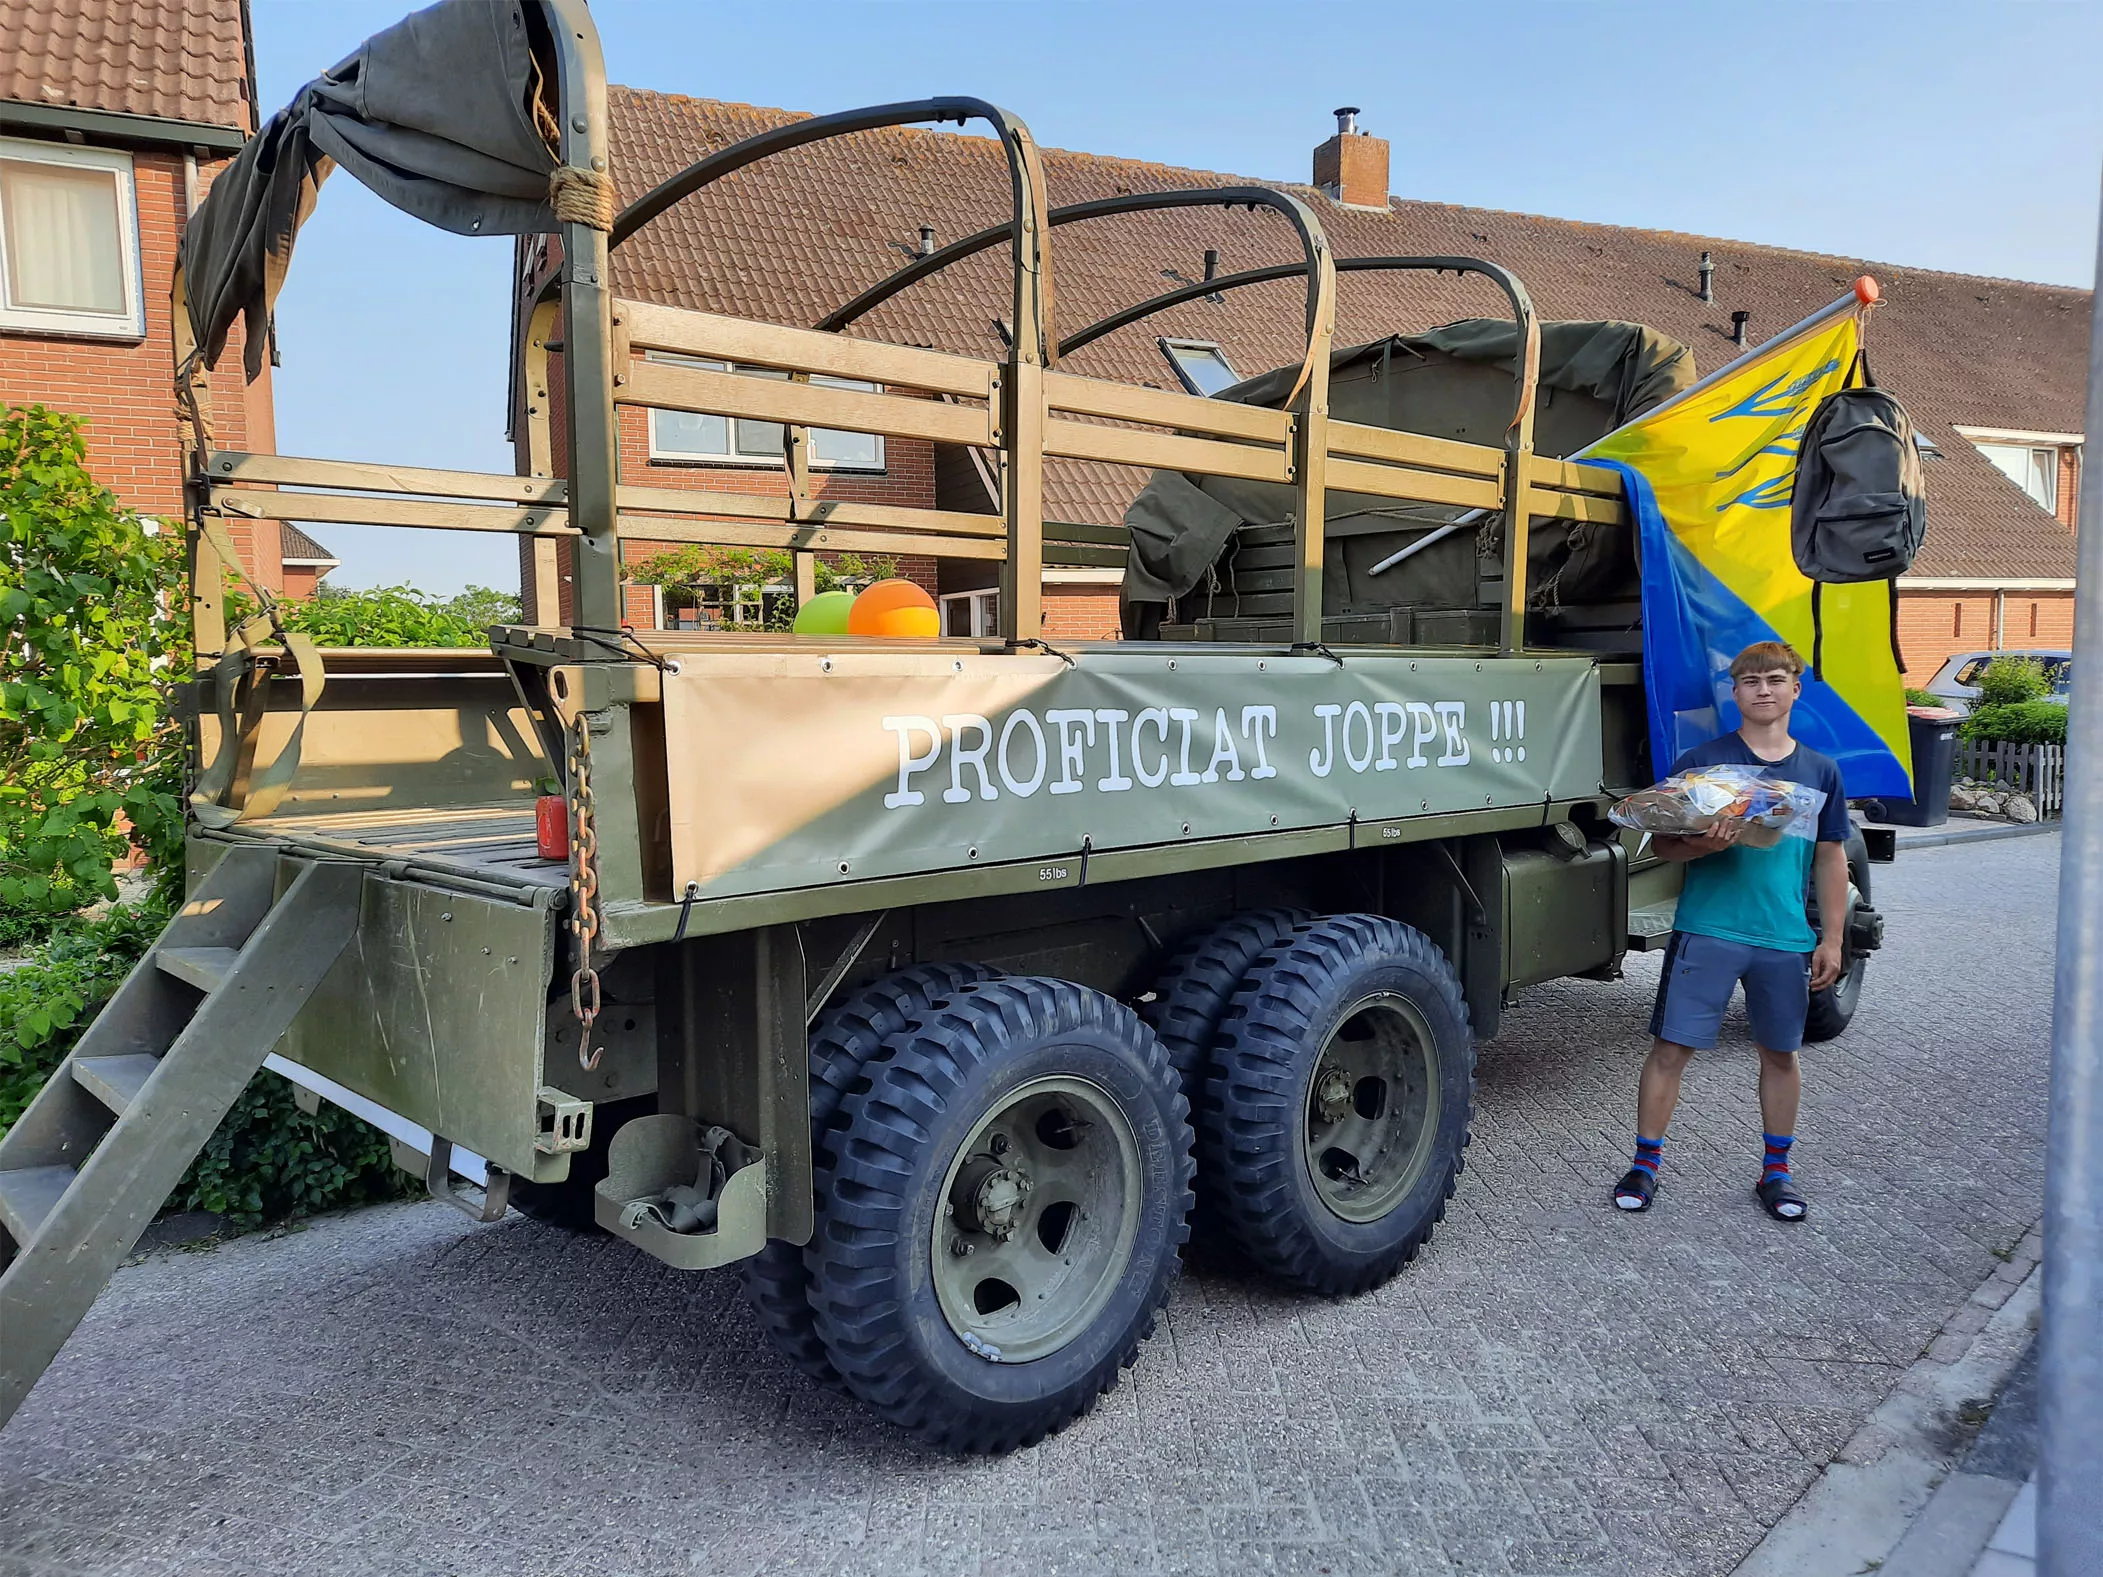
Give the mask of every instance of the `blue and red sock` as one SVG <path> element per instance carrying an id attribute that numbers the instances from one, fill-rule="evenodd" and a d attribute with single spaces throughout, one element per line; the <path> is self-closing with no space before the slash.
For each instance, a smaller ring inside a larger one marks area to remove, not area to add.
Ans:
<path id="1" fill-rule="evenodd" d="M 1663 1139 L 1647 1139 L 1639 1134 L 1635 1142 L 1635 1150 L 1632 1169 L 1644 1172 L 1652 1181 L 1656 1180 L 1662 1155 Z"/>
<path id="2" fill-rule="evenodd" d="M 1764 1184 L 1777 1177 L 1790 1178 L 1789 1152 L 1794 1140 L 1794 1135 L 1779 1136 L 1769 1133 L 1762 1133 L 1765 1144 L 1765 1157 L 1760 1182 Z"/>

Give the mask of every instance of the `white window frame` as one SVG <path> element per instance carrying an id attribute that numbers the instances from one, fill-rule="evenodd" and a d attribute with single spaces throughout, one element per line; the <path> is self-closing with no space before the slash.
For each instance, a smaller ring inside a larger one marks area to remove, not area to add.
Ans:
<path id="1" fill-rule="evenodd" d="M 1183 338 L 1161 337 L 1158 342 L 1176 377 L 1187 392 L 1202 398 L 1214 397 L 1207 391 L 1198 387 L 1176 353 L 1182 351 L 1205 353 L 1216 358 L 1231 376 L 1228 386 L 1243 381 L 1224 350 L 1217 342 Z"/>
<path id="2" fill-rule="evenodd" d="M 2061 449 L 2058 445 L 1994 440 L 1973 440 L 1983 456 L 2037 505 L 2048 513 L 2057 514 Z M 2041 497 L 1997 459 L 1992 451 L 2006 451 L 2030 457 L 2030 465 L 2036 468 L 2046 496 Z"/>
<path id="3" fill-rule="evenodd" d="M 2076 433 L 1997 428 L 1959 424 L 1952 429 L 1979 448 L 1990 464 L 1995 462 L 1983 453 L 1987 446 L 2058 450 L 2051 473 L 2052 502 L 2042 504 L 2019 482 L 2015 483 L 2032 501 L 2056 516 L 2059 504 L 2059 474 L 2068 450 L 2073 453 L 2077 488 L 2085 456 L 2085 434 Z"/>
<path id="4" fill-rule="evenodd" d="M 4 227 L 0 227 L 0 329 L 110 339 L 138 340 L 146 335 L 135 172 L 131 154 L 121 151 L 0 137 L 0 158 L 13 162 L 42 163 L 67 168 L 111 171 L 116 177 L 121 277 L 125 285 L 125 310 L 120 314 L 12 305 L 11 261 L 6 256 Z"/>
<path id="5" fill-rule="evenodd" d="M 940 595 L 938 601 L 944 605 L 940 629 L 945 636 L 950 633 L 949 605 L 962 604 L 967 608 L 966 622 L 970 628 L 961 633 L 966 637 L 998 636 L 999 632 L 998 588 L 985 588 L 978 590 Z"/>
<path id="6" fill-rule="evenodd" d="M 718 455 L 662 446 L 658 437 L 658 416 L 697 414 L 648 409 L 648 445 L 650 462 L 676 465 L 737 467 L 782 470 L 786 462 L 780 454 L 769 456 L 737 453 L 737 425 L 743 419 L 724 416 L 729 452 Z M 809 429 L 813 436 L 811 471 L 852 475 L 884 475 L 887 470 L 887 441 L 881 434 L 851 434 L 847 436 L 872 438 L 876 446 L 873 465 L 821 460 L 816 455 L 816 436 L 832 429 Z M 672 352 L 648 351 L 645 359 L 706 370 L 731 371 L 762 377 L 787 378 L 787 374 L 774 369 L 740 366 L 723 360 L 688 356 Z M 881 384 L 812 373 L 809 381 L 815 386 L 866 392 L 882 392 Z M 772 427 L 785 424 L 765 422 Z"/>

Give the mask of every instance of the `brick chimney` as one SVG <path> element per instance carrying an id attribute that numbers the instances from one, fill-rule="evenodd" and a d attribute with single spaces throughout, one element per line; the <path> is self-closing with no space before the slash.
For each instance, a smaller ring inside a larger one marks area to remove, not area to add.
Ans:
<path id="1" fill-rule="evenodd" d="M 1336 109 L 1337 134 L 1315 149 L 1313 156 L 1313 184 L 1341 205 L 1387 211 L 1389 198 L 1389 141 L 1371 136 L 1357 129 L 1357 107 L 1343 107 Z"/>

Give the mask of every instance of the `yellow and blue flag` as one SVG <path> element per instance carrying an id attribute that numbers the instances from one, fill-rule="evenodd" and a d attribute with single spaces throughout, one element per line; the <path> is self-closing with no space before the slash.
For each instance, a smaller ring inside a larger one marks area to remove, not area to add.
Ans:
<path id="1" fill-rule="evenodd" d="M 1838 762 L 1849 797 L 1911 798 L 1911 765 L 1903 685 L 1892 638 L 1895 589 L 1889 582 L 1823 586 L 1814 622 L 1812 584 L 1793 561 L 1790 510 L 1797 457 L 1807 423 L 1820 400 L 1843 386 L 1860 344 L 1859 313 L 1845 313 L 1748 358 L 1743 368 L 1608 435 L 1578 458 L 1609 464 L 1625 477 L 1641 555 L 1645 673 L 1653 765 L 1662 774 L 1683 751 L 1740 725 L 1727 668 L 1737 652 L 1756 641 L 1782 639 L 1804 654 L 1820 650 L 1820 674 L 1806 674 L 1790 732 Z"/>

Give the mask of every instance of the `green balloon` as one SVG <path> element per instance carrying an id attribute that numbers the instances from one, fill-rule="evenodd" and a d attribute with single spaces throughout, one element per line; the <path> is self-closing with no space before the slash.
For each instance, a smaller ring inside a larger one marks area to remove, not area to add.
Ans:
<path id="1" fill-rule="evenodd" d="M 842 635 L 847 632 L 849 616 L 854 602 L 854 593 L 844 590 L 833 590 L 817 594 L 799 608 L 792 625 L 793 632 L 800 635 Z"/>

